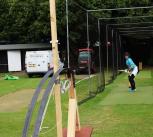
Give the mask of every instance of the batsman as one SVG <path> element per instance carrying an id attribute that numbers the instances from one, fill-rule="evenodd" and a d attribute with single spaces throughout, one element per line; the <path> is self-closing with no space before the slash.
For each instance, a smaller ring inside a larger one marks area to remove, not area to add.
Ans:
<path id="1" fill-rule="evenodd" d="M 131 58 L 130 57 L 129 53 L 127 52 L 125 52 L 126 66 L 127 64 L 128 69 L 127 69 L 129 73 L 128 77 L 130 85 L 129 86 L 129 91 L 134 92 L 132 91 L 136 91 L 135 76 L 136 76 L 138 72 L 138 68 Z"/>

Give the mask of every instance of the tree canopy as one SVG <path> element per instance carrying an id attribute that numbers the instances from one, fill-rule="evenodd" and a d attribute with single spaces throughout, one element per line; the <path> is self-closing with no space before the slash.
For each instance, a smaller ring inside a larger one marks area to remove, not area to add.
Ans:
<path id="1" fill-rule="evenodd" d="M 50 19 L 49 12 L 49 1 L 47 0 L 0 0 L 0 41 L 2 42 L 6 41 L 9 43 L 23 43 L 42 42 L 46 42 L 50 41 L 50 24 L 49 17 Z M 69 14 L 70 36 L 70 40 L 75 44 L 82 36 L 79 34 L 85 33 L 86 17 L 86 12 L 81 9 L 81 6 L 87 9 L 111 8 L 121 7 L 144 6 L 152 5 L 153 3 L 151 0 L 94 0 L 80 0 L 76 1 L 72 0 L 68 0 L 69 2 Z M 92 22 L 97 17 L 109 17 L 126 16 L 153 15 L 153 9 L 140 9 L 138 10 L 133 10 L 115 11 L 99 12 L 95 12 L 91 14 L 93 17 Z M 58 32 L 59 40 L 61 40 L 63 44 L 65 44 L 66 38 L 66 30 L 65 7 L 65 1 L 61 0 L 57 0 L 57 10 L 58 28 Z M 136 21 L 147 20 L 145 19 L 137 19 Z M 148 21 L 152 21 L 153 18 L 149 18 Z M 122 19 L 117 21 L 122 22 Z"/>

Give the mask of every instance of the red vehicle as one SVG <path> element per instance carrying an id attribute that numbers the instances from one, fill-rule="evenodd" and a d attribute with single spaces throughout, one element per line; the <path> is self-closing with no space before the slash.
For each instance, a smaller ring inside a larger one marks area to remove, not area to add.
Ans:
<path id="1" fill-rule="evenodd" d="M 83 49 L 79 49 L 78 64 L 78 72 L 84 72 L 82 71 L 88 72 L 89 64 L 90 66 L 90 72 L 93 73 L 95 72 L 95 67 L 94 58 L 93 53 L 94 55 L 93 49 L 85 48 Z"/>

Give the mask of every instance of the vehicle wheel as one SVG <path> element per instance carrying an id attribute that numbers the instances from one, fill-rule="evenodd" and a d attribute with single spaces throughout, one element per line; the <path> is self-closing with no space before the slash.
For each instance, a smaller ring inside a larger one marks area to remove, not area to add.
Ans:
<path id="1" fill-rule="evenodd" d="M 94 72 L 93 68 L 92 70 L 91 68 L 91 74 L 95 73 Z"/>
<path id="2" fill-rule="evenodd" d="M 79 76 L 80 72 L 77 68 L 76 73 L 77 76 L 78 74 Z"/>
<path id="3" fill-rule="evenodd" d="M 43 77 L 44 77 L 44 75 L 46 74 L 42 73 L 38 76 Z"/>
<path id="4" fill-rule="evenodd" d="M 31 78 L 33 77 L 33 74 L 28 74 L 28 77 Z"/>
<path id="5" fill-rule="evenodd" d="M 91 69 L 91 72 L 93 75 L 96 71 L 95 67 Z"/>

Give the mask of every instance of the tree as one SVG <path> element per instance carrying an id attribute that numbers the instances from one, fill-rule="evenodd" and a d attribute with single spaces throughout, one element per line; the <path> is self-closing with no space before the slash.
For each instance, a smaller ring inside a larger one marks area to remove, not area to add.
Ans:
<path id="1" fill-rule="evenodd" d="M 20 43 L 41 42 L 48 42 L 50 38 L 49 4 L 49 0 L 1 0 L 0 11 L 0 41 L 9 41 L 13 43 Z M 72 50 L 78 47 L 86 44 L 86 12 L 81 9 L 81 6 L 87 9 L 111 8 L 120 7 L 144 6 L 153 4 L 150 0 L 112 0 L 78 0 L 77 3 L 73 0 L 69 0 L 69 17 L 70 37 L 70 41 L 73 46 Z M 126 16 L 153 15 L 153 9 L 141 9 L 139 10 L 131 10 L 117 11 L 95 12 L 90 15 L 90 19 L 89 23 L 91 31 L 94 31 L 97 24 L 95 23 L 98 17 L 109 17 Z M 57 13 L 58 33 L 59 39 L 64 48 L 66 44 L 66 31 L 65 8 L 65 1 L 61 0 L 57 0 Z M 145 19 L 140 19 L 135 21 L 147 20 Z M 120 20 L 117 22 L 124 22 L 124 20 Z M 148 21 L 152 21 L 152 19 L 148 19 Z M 108 23 L 112 21 L 109 19 Z"/>

